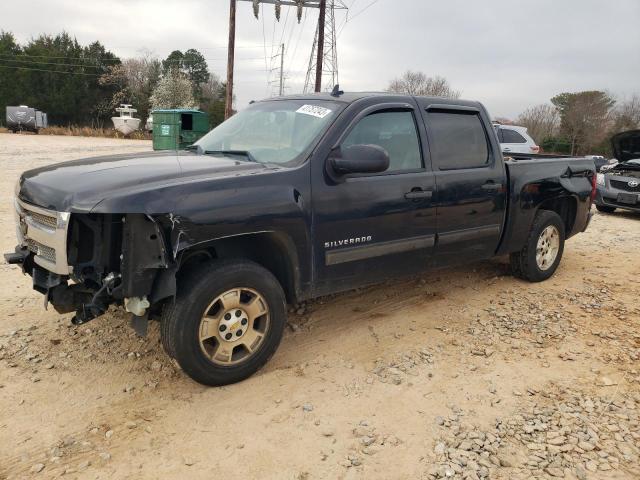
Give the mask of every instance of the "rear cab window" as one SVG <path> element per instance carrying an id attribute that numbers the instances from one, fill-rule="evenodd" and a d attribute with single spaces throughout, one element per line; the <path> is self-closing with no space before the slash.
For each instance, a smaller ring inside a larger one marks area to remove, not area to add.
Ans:
<path id="1" fill-rule="evenodd" d="M 429 139 L 434 169 L 445 170 L 480 168 L 488 166 L 491 159 L 489 146 L 486 132 L 479 114 L 473 111 L 428 110 L 426 120 L 430 135 Z"/>

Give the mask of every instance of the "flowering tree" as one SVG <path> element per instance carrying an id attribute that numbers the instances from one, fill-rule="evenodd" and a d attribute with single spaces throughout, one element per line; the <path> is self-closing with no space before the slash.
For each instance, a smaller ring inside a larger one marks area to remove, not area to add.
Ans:
<path id="1" fill-rule="evenodd" d="M 158 83 L 151 96 L 150 101 L 153 109 L 195 108 L 198 106 L 194 98 L 192 84 L 181 72 L 175 71 L 169 71 Z"/>

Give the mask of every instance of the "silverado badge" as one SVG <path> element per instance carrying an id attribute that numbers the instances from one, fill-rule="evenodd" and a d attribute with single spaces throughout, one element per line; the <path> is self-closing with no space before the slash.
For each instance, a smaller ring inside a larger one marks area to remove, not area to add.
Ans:
<path id="1" fill-rule="evenodd" d="M 362 237 L 349 238 L 335 241 L 324 242 L 324 247 L 325 249 L 344 246 L 371 242 L 373 236 L 364 236 Z"/>

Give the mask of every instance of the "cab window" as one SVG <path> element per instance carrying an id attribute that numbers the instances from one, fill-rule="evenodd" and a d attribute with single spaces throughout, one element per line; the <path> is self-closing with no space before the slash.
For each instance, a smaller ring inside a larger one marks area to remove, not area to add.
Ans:
<path id="1" fill-rule="evenodd" d="M 382 111 L 373 113 L 360 120 L 342 143 L 342 149 L 354 145 L 363 144 L 376 145 L 382 147 L 389 153 L 390 165 L 386 173 L 423 169 L 423 164 L 419 139 L 413 113 L 409 111 L 397 111 Z"/>
<path id="2" fill-rule="evenodd" d="M 489 153 L 490 151 L 482 121 L 477 113 L 471 112 L 433 111 L 428 112 L 427 121 L 430 132 L 430 146 L 434 165 L 441 170 L 463 169 L 484 167 L 488 165 L 490 158 Z"/>

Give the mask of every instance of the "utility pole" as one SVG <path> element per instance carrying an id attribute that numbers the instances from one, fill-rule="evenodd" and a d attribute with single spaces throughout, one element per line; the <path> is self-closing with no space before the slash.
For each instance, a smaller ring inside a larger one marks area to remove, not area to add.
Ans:
<path id="1" fill-rule="evenodd" d="M 272 86 L 271 92 L 271 96 L 277 95 L 282 96 L 284 95 L 285 87 L 285 83 L 287 78 L 284 72 L 284 61 L 285 45 L 283 42 L 278 49 L 276 54 L 271 57 L 271 62 L 275 64 L 276 60 L 278 65 L 278 66 L 270 70 L 270 76 L 275 72 L 276 79 L 272 81 L 269 81 L 269 85 Z M 272 88 L 275 84 L 275 90 Z"/>
<path id="2" fill-rule="evenodd" d="M 306 93 L 314 91 L 322 91 L 324 82 L 325 90 L 330 89 L 334 86 L 339 83 L 338 66 L 337 38 L 335 10 L 346 8 L 341 0 L 325 0 L 326 5 L 324 23 L 324 28 L 320 29 L 320 15 L 314 36 L 314 40 L 309 59 L 308 67 L 303 91 Z M 318 59 L 319 57 L 322 65 L 318 68 Z M 317 78 L 319 74 L 322 78 L 318 84 Z"/>
<path id="3" fill-rule="evenodd" d="M 260 4 L 272 4 L 275 8 L 276 20 L 280 20 L 281 6 L 295 7 L 299 24 L 305 8 L 318 8 L 320 12 L 317 33 L 313 43 L 317 46 L 317 53 L 315 83 L 315 91 L 320 92 L 322 87 L 323 65 L 325 54 L 325 24 L 327 1 L 323 0 L 230 0 L 229 41 L 228 52 L 227 81 L 225 115 L 225 119 L 230 117 L 233 112 L 234 61 L 236 18 L 236 1 L 252 2 L 254 14 L 258 19 Z M 330 0 L 332 12 L 331 19 L 333 31 L 335 31 L 335 18 L 333 14 L 333 9 L 348 9 L 342 0 Z M 285 79 L 283 70 L 284 54 L 284 45 L 282 45 L 280 84 L 280 94 L 284 94 L 284 83 Z M 311 70 L 315 51 L 315 46 L 312 54 L 305 84 L 305 93 L 312 77 Z M 330 35 L 335 46 L 335 34 Z M 332 71 L 332 75 L 337 77 L 337 71 Z M 335 47 L 330 50 L 335 53 Z M 334 67 L 337 70 L 337 60 Z"/>
<path id="4" fill-rule="evenodd" d="M 316 69 L 315 92 L 321 92 L 322 80 L 323 67 L 324 47 L 325 22 L 326 14 L 326 0 L 320 0 L 319 10 L 320 9 L 319 15 L 318 28 L 317 51 Z"/>
<path id="5" fill-rule="evenodd" d="M 236 0 L 230 0 L 229 36 L 228 45 L 227 81 L 226 86 L 225 118 L 226 119 L 232 116 L 233 110 L 233 97 L 234 75 L 235 36 L 236 10 Z"/>
<path id="6" fill-rule="evenodd" d="M 280 74 L 279 91 L 279 95 L 282 96 L 284 95 L 284 74 L 283 70 L 284 66 L 284 55 L 285 45 L 284 42 L 281 46 L 280 65 Z"/>

